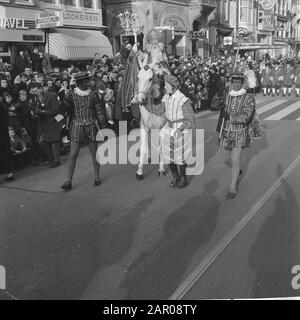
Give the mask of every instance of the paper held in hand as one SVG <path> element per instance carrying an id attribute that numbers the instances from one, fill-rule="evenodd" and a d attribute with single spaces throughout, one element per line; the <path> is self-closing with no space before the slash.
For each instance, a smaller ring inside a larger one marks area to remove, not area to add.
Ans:
<path id="1" fill-rule="evenodd" d="M 55 120 L 58 122 L 60 122 L 64 119 L 63 115 L 59 114 L 55 116 Z"/>

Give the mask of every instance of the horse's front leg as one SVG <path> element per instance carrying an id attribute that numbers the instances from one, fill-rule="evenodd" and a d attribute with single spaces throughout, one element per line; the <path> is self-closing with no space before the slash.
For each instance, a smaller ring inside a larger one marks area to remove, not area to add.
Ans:
<path id="1" fill-rule="evenodd" d="M 143 180 L 143 166 L 146 161 L 148 150 L 148 133 L 144 127 L 145 126 L 141 125 L 140 134 L 140 140 L 141 144 L 140 149 L 140 161 L 138 166 L 138 170 L 136 174 L 136 176 L 137 180 Z"/>

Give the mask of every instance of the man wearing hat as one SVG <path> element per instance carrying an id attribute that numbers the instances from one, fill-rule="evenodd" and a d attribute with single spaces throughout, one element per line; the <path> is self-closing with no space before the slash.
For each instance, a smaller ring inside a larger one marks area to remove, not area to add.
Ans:
<path id="1" fill-rule="evenodd" d="M 290 60 L 289 59 L 286 63 L 286 67 L 284 72 L 283 83 L 283 95 L 286 96 L 287 92 L 289 96 L 291 95 L 293 84 L 294 86 L 295 72 L 294 68 L 292 65 L 292 61 Z"/>
<path id="2" fill-rule="evenodd" d="M 98 187 L 101 183 L 100 176 L 100 166 L 96 159 L 97 144 L 96 139 L 99 126 L 99 110 L 101 109 L 97 103 L 96 93 L 91 90 L 89 86 L 91 77 L 90 73 L 86 72 L 80 72 L 73 78 L 76 83 L 76 87 L 68 93 L 62 103 L 64 111 L 68 112 L 69 118 L 69 140 L 71 141 L 67 180 L 61 187 L 64 191 L 70 191 L 72 188 L 72 180 L 80 147 L 82 142 L 88 142 L 89 149 L 93 163 L 95 176 L 94 185 Z"/>
<path id="3" fill-rule="evenodd" d="M 223 162 L 229 166 L 232 170 L 232 177 L 229 191 L 227 197 L 228 200 L 236 197 L 238 181 L 239 177 L 242 172 L 240 169 L 240 159 L 242 150 L 250 146 L 251 138 L 251 134 L 249 129 L 249 125 L 254 117 L 255 109 L 255 99 L 253 94 L 247 93 L 246 89 L 243 88 L 244 80 L 244 73 L 236 72 L 231 75 L 232 89 L 229 93 L 226 106 L 221 109 L 217 129 L 219 133 L 219 144 Z"/>
<path id="4" fill-rule="evenodd" d="M 162 151 L 164 160 L 165 163 L 169 162 L 170 169 L 173 176 L 173 179 L 170 185 L 171 189 L 176 187 L 181 188 L 187 187 L 188 183 L 186 173 L 186 165 L 189 159 L 192 155 L 192 131 L 188 129 L 192 129 L 194 124 L 195 118 L 194 112 L 190 101 L 183 93 L 178 90 L 180 85 L 178 79 L 172 75 L 165 75 L 165 89 L 166 93 L 162 100 L 162 106 L 165 111 L 167 122 L 161 131 L 162 145 Z"/>
<path id="5" fill-rule="evenodd" d="M 295 71 L 295 88 L 297 97 L 299 97 L 300 95 L 300 60 L 298 60 L 297 63 Z"/>
<path id="6" fill-rule="evenodd" d="M 274 75 L 274 71 L 270 63 L 267 63 L 265 67 L 266 68 L 262 70 L 262 75 L 261 80 L 263 91 L 264 96 L 269 95 L 271 91 Z"/>
<path id="7" fill-rule="evenodd" d="M 274 97 L 276 92 L 278 97 L 279 96 L 281 88 L 282 88 L 284 75 L 284 71 L 278 60 L 277 59 L 274 63 L 274 75 L 272 93 Z"/>

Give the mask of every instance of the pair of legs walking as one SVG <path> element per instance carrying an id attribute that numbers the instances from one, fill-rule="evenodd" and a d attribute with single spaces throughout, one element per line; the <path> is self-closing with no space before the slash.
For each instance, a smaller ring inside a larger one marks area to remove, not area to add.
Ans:
<path id="1" fill-rule="evenodd" d="M 286 96 L 288 92 L 289 97 L 291 95 L 292 91 L 292 87 L 283 87 L 283 95 Z"/>
<path id="2" fill-rule="evenodd" d="M 60 165 L 60 142 L 57 142 L 47 143 L 44 142 L 40 144 L 40 147 L 47 156 L 50 167 L 56 167 Z"/>
<path id="3" fill-rule="evenodd" d="M 188 184 L 188 182 L 186 174 L 186 164 L 178 165 L 174 163 L 170 163 L 169 165 L 171 173 L 172 173 L 173 177 L 173 179 L 170 185 L 171 188 L 175 188 L 176 187 L 181 188 L 185 188 Z"/>
<path id="4" fill-rule="evenodd" d="M 241 165 L 240 163 L 242 148 L 233 148 L 233 150 L 232 151 L 228 151 L 221 147 L 220 150 L 221 150 L 221 154 L 222 160 L 228 167 L 232 169 L 231 183 L 230 186 L 229 192 L 227 197 L 228 199 L 232 199 L 236 196 L 237 192 L 238 179 L 242 172 L 241 169 Z"/>
<path id="5" fill-rule="evenodd" d="M 68 167 L 67 181 L 62 187 L 62 189 L 68 191 L 72 189 L 72 183 L 73 175 L 75 170 L 76 164 L 80 149 L 80 142 L 77 142 L 71 141 L 70 149 L 70 153 Z M 96 158 L 97 148 L 97 142 L 90 142 L 88 146 L 89 147 L 89 151 L 92 159 L 94 170 L 95 181 L 94 182 L 95 186 L 99 186 L 101 184 L 100 175 L 100 165 L 97 160 Z"/>

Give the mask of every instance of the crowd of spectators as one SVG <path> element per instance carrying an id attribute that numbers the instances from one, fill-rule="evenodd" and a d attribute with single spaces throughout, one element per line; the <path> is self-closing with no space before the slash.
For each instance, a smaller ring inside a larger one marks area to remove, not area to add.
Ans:
<path id="1" fill-rule="evenodd" d="M 24 155 L 33 165 L 46 164 L 53 168 L 59 165 L 59 153 L 66 153 L 68 149 L 67 125 L 67 119 L 59 109 L 66 94 L 74 85 L 73 77 L 81 70 L 71 63 L 64 67 L 59 67 L 53 62 L 56 58 L 35 48 L 31 55 L 23 51 L 20 51 L 13 69 L 3 63 L 0 57 L 0 108 L 6 112 L 11 154 L 17 156 Z M 169 55 L 168 60 L 171 73 L 179 79 L 182 92 L 191 99 L 195 113 L 206 109 L 214 110 L 214 97 L 227 91 L 230 83 L 230 73 L 235 69 L 245 73 L 247 88 L 255 93 L 261 90 L 261 79 L 267 65 L 275 63 L 286 64 L 286 60 L 281 57 L 272 60 L 268 55 L 254 59 L 252 55 L 237 56 L 232 52 L 225 51 L 213 57 L 205 59 L 196 56 L 181 57 Z M 126 57 L 130 52 L 131 47 L 127 44 L 112 60 L 107 55 L 95 54 L 94 60 L 80 66 L 92 74 L 91 87 L 98 94 L 106 112 L 102 126 L 114 127 L 116 123 L 115 114 L 115 107 L 118 103 L 124 74 L 126 66 Z M 53 130 L 51 137 L 44 137 L 42 133 L 44 128 L 52 125 L 50 118 L 58 123 Z"/>

